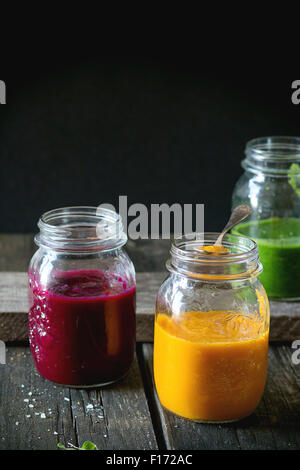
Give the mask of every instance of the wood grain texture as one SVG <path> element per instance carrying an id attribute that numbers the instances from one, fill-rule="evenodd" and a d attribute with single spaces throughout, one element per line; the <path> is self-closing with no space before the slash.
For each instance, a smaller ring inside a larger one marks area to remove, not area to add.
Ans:
<path id="1" fill-rule="evenodd" d="M 28 347 L 9 347 L 7 355 L 7 365 L 0 365 L 0 449 L 57 449 L 57 443 L 80 445 L 86 440 L 91 440 L 101 449 L 120 450 L 127 449 L 158 449 L 137 360 L 136 357 L 127 377 L 118 383 L 102 389 L 73 389 L 58 386 L 40 377 L 36 370 Z"/>
<path id="2" fill-rule="evenodd" d="M 27 277 L 26 273 L 2 272 L 0 275 L 0 339 L 6 342 L 21 341 L 28 341 L 27 322 L 28 307 L 27 296 Z M 156 295 L 161 284 L 167 276 L 167 272 L 142 273 L 137 273 L 137 342 L 149 342 L 153 341 L 153 333 L 154 315 Z M 270 341 L 292 341 L 300 338 L 300 302 L 271 302 L 271 316 Z"/>
<path id="3" fill-rule="evenodd" d="M 0 233 L 0 271 L 9 271 L 13 272 L 20 271 L 20 272 L 27 271 L 29 262 L 37 248 L 34 242 L 34 234 L 8 234 Z"/>
<path id="4" fill-rule="evenodd" d="M 164 437 L 167 449 L 210 450 L 237 450 L 241 449 L 250 450 L 294 450 L 300 448 L 300 365 L 293 365 L 291 359 L 293 350 L 285 345 L 270 346 L 269 351 L 268 377 L 263 397 L 257 409 L 251 416 L 238 422 L 223 424 L 200 424 L 178 417 L 161 406 L 155 390 L 152 365 L 153 357 L 153 344 L 144 344 L 139 346 L 143 350 L 142 366 L 146 380 L 146 388 L 150 396 L 153 423 Z"/>

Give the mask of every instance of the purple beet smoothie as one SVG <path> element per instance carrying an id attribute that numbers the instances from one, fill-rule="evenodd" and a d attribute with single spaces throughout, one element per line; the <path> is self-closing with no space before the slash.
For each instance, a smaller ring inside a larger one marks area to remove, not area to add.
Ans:
<path id="1" fill-rule="evenodd" d="M 126 374 L 133 359 L 135 346 L 135 287 L 129 288 L 126 281 L 116 275 L 104 273 L 96 270 L 82 270 L 65 272 L 57 271 L 51 275 L 52 280 L 46 290 L 41 287 L 32 273 L 29 273 L 29 334 L 31 351 L 37 369 L 41 376 L 56 383 L 74 386 L 85 386 L 100 385 L 118 380 Z"/>

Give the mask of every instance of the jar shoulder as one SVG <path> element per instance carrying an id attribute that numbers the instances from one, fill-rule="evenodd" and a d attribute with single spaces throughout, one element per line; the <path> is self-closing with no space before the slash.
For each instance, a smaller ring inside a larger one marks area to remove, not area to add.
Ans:
<path id="1" fill-rule="evenodd" d="M 249 204 L 253 212 L 251 219 L 261 218 L 282 217 L 300 217 L 300 197 L 294 189 L 288 176 L 278 176 L 268 175 L 261 173 L 253 173 L 245 171 L 238 180 L 235 185 L 232 192 L 232 206 L 233 208 L 240 204 Z"/>
<path id="2" fill-rule="evenodd" d="M 161 286 L 158 293 L 156 301 L 156 314 L 164 313 L 168 315 L 177 315 L 189 312 L 210 312 L 215 311 L 232 312 L 241 315 L 252 315 L 258 317 L 265 322 L 268 327 L 269 323 L 269 304 L 266 292 L 259 279 L 255 278 L 240 282 L 204 282 L 191 280 L 182 276 L 170 275 Z"/>
<path id="3" fill-rule="evenodd" d="M 106 253 L 100 252 L 85 254 L 64 253 L 52 250 L 48 250 L 40 247 L 35 253 L 30 261 L 28 271 L 29 277 L 33 277 L 43 285 L 47 286 L 51 280 L 57 276 L 61 276 L 61 273 L 68 272 L 78 272 L 82 271 L 87 272 L 97 271 L 105 274 L 109 273 L 119 277 L 125 281 L 128 287 L 134 286 L 136 282 L 136 278 L 134 266 L 126 251 L 122 248 L 117 250 L 112 250 Z"/>

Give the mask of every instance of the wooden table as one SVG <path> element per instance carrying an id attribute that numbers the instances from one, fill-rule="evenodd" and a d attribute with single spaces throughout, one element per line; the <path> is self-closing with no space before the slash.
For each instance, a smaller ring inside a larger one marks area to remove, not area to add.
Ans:
<path id="1" fill-rule="evenodd" d="M 19 343 L 7 344 L 6 365 L 0 365 L 0 449 L 57 449 L 57 443 L 80 445 L 86 440 L 92 441 L 101 449 L 117 450 L 134 449 L 273 449 L 300 449 L 300 365 L 293 364 L 291 358 L 293 351 L 290 342 L 270 344 L 268 377 L 265 392 L 260 404 L 254 414 L 240 422 L 220 425 L 193 423 L 175 416 L 161 407 L 154 390 L 152 364 L 153 346 L 152 342 L 137 342 L 135 359 L 129 374 L 124 380 L 113 386 L 95 390 L 82 390 L 59 387 L 41 378 L 35 370 L 28 345 Z M 32 235 L 0 235 L 0 271 L 21 272 L 26 270 L 28 262 L 35 248 L 32 241 Z M 128 251 L 138 271 L 160 272 L 168 255 L 169 241 L 141 241 L 128 243 Z"/>

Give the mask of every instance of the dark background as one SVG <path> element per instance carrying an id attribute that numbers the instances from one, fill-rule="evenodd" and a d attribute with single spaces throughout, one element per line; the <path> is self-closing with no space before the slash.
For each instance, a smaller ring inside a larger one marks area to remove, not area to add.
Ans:
<path id="1" fill-rule="evenodd" d="M 246 143 L 249 139 L 269 135 L 300 135 L 300 107 L 291 103 L 291 82 L 300 78 L 299 74 L 279 73 L 276 67 L 253 68 L 249 63 L 235 63 L 236 67 L 221 62 L 208 65 L 199 55 L 191 57 L 168 54 L 104 55 L 94 53 L 82 58 L 68 54 L 62 58 L 18 58 L 18 67 L 11 60 L 2 68 L 0 79 L 5 80 L 7 88 L 7 104 L 0 107 L 0 155 L 1 163 L 0 186 L 1 194 L 0 205 L 1 213 L 0 232 L 31 232 L 37 230 L 36 225 L 39 216 L 47 210 L 68 205 L 96 205 L 105 202 L 117 205 L 119 195 L 128 195 L 128 204 L 136 203 L 205 203 L 205 231 L 220 230 L 229 216 L 232 190 L 242 171 L 240 164 Z"/>

